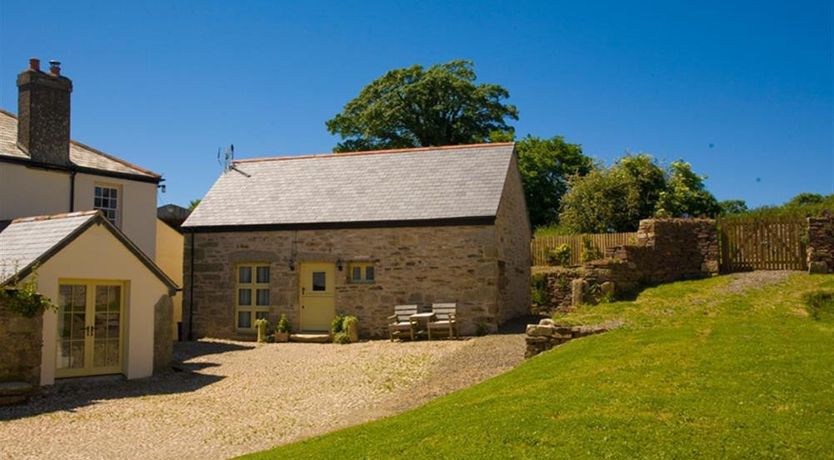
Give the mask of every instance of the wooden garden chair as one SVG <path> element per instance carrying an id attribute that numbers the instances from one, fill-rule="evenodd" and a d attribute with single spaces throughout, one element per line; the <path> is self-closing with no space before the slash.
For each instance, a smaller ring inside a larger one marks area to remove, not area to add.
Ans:
<path id="1" fill-rule="evenodd" d="M 411 340 L 414 340 L 414 336 L 413 323 L 410 317 L 418 312 L 418 305 L 396 305 L 394 308 L 394 314 L 388 317 L 389 323 L 388 328 L 391 341 L 394 341 L 395 337 L 399 338 L 404 331 L 408 331 L 410 335 Z"/>
<path id="2" fill-rule="evenodd" d="M 427 324 L 428 334 L 430 340 L 432 336 L 432 331 L 443 331 L 448 334 L 448 337 L 457 337 L 456 312 L 456 303 L 436 303 L 432 305 L 432 311 L 435 315 L 435 320 L 431 321 Z"/>

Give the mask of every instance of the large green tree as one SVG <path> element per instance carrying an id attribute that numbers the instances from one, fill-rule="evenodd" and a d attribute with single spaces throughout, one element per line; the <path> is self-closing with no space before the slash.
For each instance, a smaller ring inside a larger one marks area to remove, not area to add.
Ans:
<path id="1" fill-rule="evenodd" d="M 656 205 L 655 215 L 662 217 L 679 217 L 683 216 L 698 217 L 713 217 L 722 211 L 716 199 L 706 188 L 703 181 L 707 177 L 696 174 L 689 163 L 682 161 L 675 161 L 669 166 L 666 190 L 661 193 Z"/>
<path id="2" fill-rule="evenodd" d="M 516 143 L 516 151 L 531 223 L 535 227 L 557 224 L 561 200 L 567 191 L 569 179 L 574 176 L 585 176 L 594 169 L 593 160 L 583 154 L 581 145 L 568 143 L 560 135 L 545 139 L 528 135 Z"/>
<path id="3" fill-rule="evenodd" d="M 333 150 L 338 152 L 377 149 L 464 144 L 488 141 L 491 133 L 509 133 L 513 130 L 507 123 L 507 119 L 518 120 L 518 113 L 515 106 L 503 103 L 510 95 L 505 88 L 495 84 L 477 84 L 473 62 L 464 60 L 456 60 L 426 68 L 419 65 L 392 70 L 363 88 L 358 96 L 347 103 L 342 112 L 326 122 L 328 131 L 343 138 Z"/>
<path id="4" fill-rule="evenodd" d="M 664 171 L 650 155 L 626 155 L 609 168 L 600 168 L 584 177 L 578 176 L 571 180 L 569 189 L 562 201 L 561 224 L 570 231 L 587 233 L 635 231 L 639 224 L 639 220 L 655 216 L 716 216 L 721 209 L 713 195 L 706 190 L 703 182 L 704 178 L 694 173 L 687 162 L 675 161 Z"/>

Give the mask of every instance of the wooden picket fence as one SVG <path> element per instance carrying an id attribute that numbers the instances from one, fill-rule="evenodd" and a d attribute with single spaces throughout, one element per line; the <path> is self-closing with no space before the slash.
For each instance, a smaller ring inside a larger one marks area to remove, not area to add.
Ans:
<path id="1" fill-rule="evenodd" d="M 753 219 L 737 218 L 720 219 L 718 225 L 721 250 L 720 270 L 724 273 L 757 270 L 807 270 L 806 251 L 807 223 L 804 218 L 779 218 L 774 217 Z"/>
<path id="2" fill-rule="evenodd" d="M 534 266 L 543 266 L 548 265 L 548 254 L 550 250 L 566 243 L 570 248 L 570 265 L 577 265 L 581 263 L 582 241 L 584 236 L 589 237 L 597 249 L 604 254 L 606 249 L 610 247 L 625 245 L 634 243 L 636 239 L 636 233 L 619 233 L 556 235 L 538 236 L 531 241 L 531 252 Z"/>

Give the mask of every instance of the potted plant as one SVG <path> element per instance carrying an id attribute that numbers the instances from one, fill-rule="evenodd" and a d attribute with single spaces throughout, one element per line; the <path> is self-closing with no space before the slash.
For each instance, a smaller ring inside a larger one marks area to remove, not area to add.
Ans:
<path id="1" fill-rule="evenodd" d="M 276 325 L 275 334 L 275 342 L 288 342 L 291 330 L 290 324 L 285 314 L 281 314 L 280 318 Z"/>

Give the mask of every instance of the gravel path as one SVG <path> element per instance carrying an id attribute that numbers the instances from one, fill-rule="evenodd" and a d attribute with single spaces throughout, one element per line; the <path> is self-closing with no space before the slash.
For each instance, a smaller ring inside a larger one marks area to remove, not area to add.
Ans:
<path id="1" fill-rule="evenodd" d="M 796 271 L 751 271 L 753 272 L 736 273 L 728 275 L 731 279 L 730 283 L 726 288 L 725 292 L 729 294 L 740 294 L 751 289 L 754 289 L 781 282 L 785 280 L 791 275 L 797 273 Z"/>
<path id="2" fill-rule="evenodd" d="M 127 458 L 182 459 L 197 458 L 220 459 L 263 449 L 395 413 L 420 404 L 438 396 L 468 386 L 512 368 L 523 359 L 523 335 L 515 333 L 460 340 L 407 343 L 373 341 L 345 346 L 310 344 L 267 344 L 260 346 L 245 342 L 211 341 L 177 344 L 179 370 L 139 381 L 108 377 L 59 382 L 25 406 L 0 408 L 0 458 Z"/>

